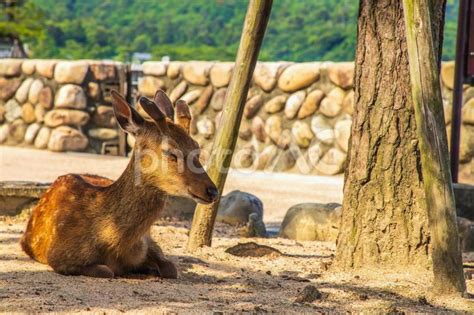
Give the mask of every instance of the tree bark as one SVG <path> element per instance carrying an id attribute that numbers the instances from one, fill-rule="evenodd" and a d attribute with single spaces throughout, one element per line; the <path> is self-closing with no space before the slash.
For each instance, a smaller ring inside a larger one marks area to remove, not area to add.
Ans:
<path id="1" fill-rule="evenodd" d="M 432 245 L 432 255 L 434 279 L 433 285 L 434 289 L 438 294 L 461 293 L 465 292 L 465 286 L 456 220 L 456 211 L 449 167 L 447 139 L 444 118 L 443 106 L 439 74 L 432 38 L 430 9 L 432 4 L 427 0 L 403 0 L 407 43 L 410 71 L 411 86 L 421 157 L 421 164 Z"/>
<path id="2" fill-rule="evenodd" d="M 219 130 L 214 141 L 208 166 L 208 174 L 215 183 L 219 191 L 219 199 L 210 205 L 198 205 L 195 212 L 187 246 L 188 251 L 192 252 L 201 247 L 211 245 L 212 234 L 220 198 L 225 182 L 235 146 L 242 117 L 248 90 L 270 14 L 273 0 L 250 0 L 245 20 L 232 78 L 229 86 Z"/>
<path id="3" fill-rule="evenodd" d="M 355 67 L 355 106 L 345 179 L 343 208 L 340 233 L 338 238 L 335 265 L 341 268 L 377 267 L 402 268 L 409 266 L 426 269 L 431 267 L 431 239 L 428 222 L 427 207 L 424 190 L 419 147 L 411 91 L 402 2 L 397 0 L 361 0 L 359 9 L 358 32 Z M 433 1 L 432 28 L 438 67 L 441 53 L 442 36 L 444 21 L 444 1 Z"/>

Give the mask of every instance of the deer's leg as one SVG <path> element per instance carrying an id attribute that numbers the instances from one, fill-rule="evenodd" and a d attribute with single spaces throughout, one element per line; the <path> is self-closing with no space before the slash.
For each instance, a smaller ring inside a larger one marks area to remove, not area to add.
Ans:
<path id="1" fill-rule="evenodd" d="M 82 268 L 81 275 L 92 277 L 103 278 L 114 278 L 114 273 L 107 265 L 103 265 L 97 264 L 96 265 L 92 265 L 86 266 Z"/>
<path id="2" fill-rule="evenodd" d="M 158 275 L 164 278 L 176 279 L 178 275 L 177 269 L 172 262 L 165 258 L 164 254 L 159 245 L 150 238 L 148 236 L 146 239 L 148 246 L 148 250 L 146 258 L 144 262 L 141 267 L 148 270 L 147 274 L 153 274 Z"/>

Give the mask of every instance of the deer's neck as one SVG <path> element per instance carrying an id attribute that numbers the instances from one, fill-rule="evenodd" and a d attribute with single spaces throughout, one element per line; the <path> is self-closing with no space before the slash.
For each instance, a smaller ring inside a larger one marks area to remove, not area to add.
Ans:
<path id="1" fill-rule="evenodd" d="M 116 225 L 121 235 L 122 240 L 132 242 L 139 239 L 146 233 L 157 218 L 165 202 L 167 195 L 157 187 L 148 184 L 137 176 L 135 170 L 136 170 L 135 155 L 132 155 L 129 164 L 121 176 L 111 185 L 104 190 L 104 200 L 107 206 L 109 215 Z"/>

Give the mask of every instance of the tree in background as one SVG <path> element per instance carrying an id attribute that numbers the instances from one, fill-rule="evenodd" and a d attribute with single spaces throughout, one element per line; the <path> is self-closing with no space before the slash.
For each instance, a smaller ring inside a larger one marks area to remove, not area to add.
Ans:
<path id="1" fill-rule="evenodd" d="M 35 5 L 43 10 L 47 16 L 44 22 L 47 31 L 44 37 L 31 40 L 32 50 L 36 58 L 58 58 L 77 59 L 81 58 L 129 60 L 134 52 L 150 52 L 155 60 L 167 55 L 173 60 L 222 60 L 233 61 L 240 36 L 240 24 L 244 17 L 247 1 L 237 0 L 183 0 L 179 1 L 167 0 L 154 1 L 144 0 L 34 0 Z M 345 61 L 354 59 L 358 5 L 357 1 L 349 0 L 340 1 L 326 0 L 280 0 L 275 2 L 265 39 L 260 54 L 259 60 L 275 60 L 308 61 L 322 60 Z M 446 46 L 444 50 L 444 59 L 453 59 L 458 0 L 449 0 L 447 7 Z"/>
<path id="2" fill-rule="evenodd" d="M 383 267 L 406 272 L 413 269 L 424 270 L 429 269 L 440 270 L 436 264 L 440 263 L 439 255 L 432 250 L 433 239 L 438 235 L 442 235 L 442 244 L 455 244 L 449 248 L 441 248 L 453 254 L 440 262 L 448 266 L 455 266 L 451 272 L 455 281 L 446 276 L 442 284 L 435 282 L 438 288 L 444 285 L 447 291 L 462 291 L 463 281 L 460 254 L 456 247 L 457 235 L 436 234 L 429 222 L 428 213 L 434 208 L 432 199 L 427 199 L 429 193 L 425 193 L 424 184 L 432 188 L 434 179 L 425 172 L 430 165 L 422 168 L 421 159 L 430 153 L 426 147 L 420 147 L 420 138 L 418 134 L 412 97 L 412 89 L 416 86 L 410 82 L 410 76 L 402 1 L 361 0 L 358 24 L 358 39 L 356 52 L 355 83 L 355 105 L 347 167 L 345 175 L 344 194 L 341 228 L 337 243 L 336 265 L 343 268 L 360 268 Z M 431 27 L 433 38 L 435 65 L 439 69 L 442 44 L 445 1 L 432 1 Z M 445 135 L 431 134 L 428 137 L 438 137 L 435 142 L 447 147 Z M 436 117 L 444 124 L 440 94 Z M 449 231 L 455 234 L 456 224 L 448 221 Z M 430 217 L 431 222 L 446 220 L 443 216 Z"/>
<path id="3" fill-rule="evenodd" d="M 26 57 L 26 53 L 23 47 L 23 42 L 30 40 L 40 40 L 44 39 L 43 29 L 41 24 L 43 16 L 42 12 L 30 1 L 14 0 L 2 0 L 0 3 L 0 38 L 5 39 L 13 45 L 14 45 L 14 50 L 19 50 L 13 53 L 15 57 Z"/>

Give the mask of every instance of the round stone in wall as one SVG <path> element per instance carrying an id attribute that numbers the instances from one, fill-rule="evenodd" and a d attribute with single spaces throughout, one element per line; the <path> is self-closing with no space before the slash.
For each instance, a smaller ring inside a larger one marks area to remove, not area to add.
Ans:
<path id="1" fill-rule="evenodd" d="M 315 168 L 320 174 L 327 175 L 335 175 L 340 173 L 343 171 L 346 158 L 346 154 L 341 150 L 337 148 L 330 148 L 323 157 L 318 163 Z"/>
<path id="2" fill-rule="evenodd" d="M 345 152 L 349 151 L 348 150 L 349 140 L 351 133 L 351 129 L 352 121 L 348 119 L 344 119 L 336 123 L 335 128 L 335 135 L 337 143 L 341 149 Z"/>
<path id="3" fill-rule="evenodd" d="M 321 92 L 323 91 L 316 89 L 318 90 L 311 91 L 307 96 L 298 112 L 298 119 L 303 119 L 312 115 L 316 112 L 319 107 L 320 103 L 324 96 L 324 92 Z"/>
<path id="4" fill-rule="evenodd" d="M 140 94 L 145 96 L 148 97 L 153 97 L 155 94 L 157 90 L 162 89 L 166 86 L 165 85 L 164 81 L 158 78 L 151 76 L 146 76 L 142 78 L 141 78 L 138 83 L 138 90 Z"/>
<path id="5" fill-rule="evenodd" d="M 36 65 L 36 73 L 39 75 L 49 79 L 52 79 L 54 75 L 54 69 L 57 63 L 57 60 L 37 60 Z"/>
<path id="6" fill-rule="evenodd" d="M 203 89 L 201 88 L 197 88 L 184 94 L 180 99 L 185 101 L 186 103 L 190 105 L 199 98 L 199 97 L 203 91 Z"/>
<path id="7" fill-rule="evenodd" d="M 258 156 L 257 160 L 255 161 L 256 165 L 255 166 L 257 170 L 261 170 L 268 169 L 272 167 L 272 163 L 278 154 L 279 151 L 277 146 L 273 145 L 268 145 L 270 146 L 267 146 L 262 150 Z"/>
<path id="8" fill-rule="evenodd" d="M 214 86 L 210 85 L 205 88 L 204 89 L 194 105 L 196 113 L 199 114 L 203 113 L 207 108 L 213 93 L 213 87 Z"/>
<path id="9" fill-rule="evenodd" d="M 214 135 L 215 129 L 215 127 L 213 121 L 206 116 L 200 118 L 197 123 L 196 126 L 199 134 L 203 135 L 206 139 L 210 139 Z"/>
<path id="10" fill-rule="evenodd" d="M 116 122 L 113 110 L 114 109 L 110 106 L 102 105 L 98 105 L 92 117 L 92 120 L 95 125 L 100 127 L 113 128 L 117 126 Z"/>
<path id="11" fill-rule="evenodd" d="M 86 62 L 82 61 L 62 61 L 57 63 L 54 70 L 54 79 L 59 83 L 65 83 L 82 84 L 89 68 L 89 66 Z"/>
<path id="12" fill-rule="evenodd" d="M 354 104 L 355 100 L 354 95 L 354 91 L 352 90 L 348 92 L 344 98 L 342 107 L 344 112 L 348 114 L 352 115 L 354 111 Z"/>
<path id="13" fill-rule="evenodd" d="M 187 83 L 183 80 L 172 90 L 169 96 L 170 99 L 172 103 L 175 103 L 186 91 L 188 87 Z"/>
<path id="14" fill-rule="evenodd" d="M 68 84 L 61 87 L 58 91 L 56 95 L 54 107 L 59 108 L 63 108 L 82 109 L 86 108 L 86 98 L 85 94 L 83 90 L 79 85 Z"/>
<path id="15" fill-rule="evenodd" d="M 51 127 L 55 127 L 63 125 L 84 126 L 89 120 L 89 114 L 85 112 L 79 110 L 67 109 L 55 109 L 47 112 L 44 118 L 44 122 L 46 126 Z"/>
<path id="16" fill-rule="evenodd" d="M 183 76 L 190 84 L 199 85 L 203 86 L 209 84 L 209 73 L 213 63 L 204 61 L 193 61 L 184 63 L 182 70 Z"/>
<path id="17" fill-rule="evenodd" d="M 278 86 L 282 91 L 287 92 L 292 92 L 309 86 L 318 80 L 320 76 L 320 64 L 315 62 L 310 63 L 300 63 L 291 65 L 285 69 L 279 78 L 278 82 Z"/>
<path id="18" fill-rule="evenodd" d="M 23 142 L 27 127 L 27 123 L 26 125 L 21 119 L 17 119 L 10 124 L 9 135 L 9 140 L 15 143 L 19 143 Z"/>
<path id="19" fill-rule="evenodd" d="M 223 108 L 225 101 L 226 94 L 227 90 L 226 88 L 220 88 L 222 89 L 218 89 L 213 95 L 211 99 L 211 103 L 210 104 L 214 111 L 221 111 Z"/>
<path id="20" fill-rule="evenodd" d="M 35 116 L 35 120 L 40 123 L 42 123 L 44 120 L 45 114 L 46 116 L 46 111 L 47 111 L 44 107 L 40 106 L 37 105 L 34 110 Z"/>
<path id="21" fill-rule="evenodd" d="M 16 92 L 19 87 L 22 83 L 22 81 L 18 78 L 8 79 L 1 77 L 0 78 L 0 100 L 6 101 L 7 100 L 11 98 Z"/>
<path id="22" fill-rule="evenodd" d="M 451 62 L 443 62 L 441 68 L 441 74 L 442 82 L 448 89 L 452 90 L 454 86 L 454 70 L 455 66 L 454 61 L 449 61 Z"/>
<path id="23" fill-rule="evenodd" d="M 41 128 L 41 125 L 38 123 L 33 123 L 27 127 L 24 139 L 24 142 L 27 144 L 33 144 L 34 141 L 38 133 Z"/>
<path id="24" fill-rule="evenodd" d="M 278 139 L 276 144 L 277 144 L 278 147 L 285 150 L 288 148 L 291 143 L 292 139 L 292 135 L 290 130 L 286 129 L 284 130 L 283 130 Z"/>
<path id="25" fill-rule="evenodd" d="M 104 141 L 112 140 L 117 138 L 118 136 L 118 131 L 117 129 L 105 128 L 93 128 L 88 131 L 88 135 L 92 138 Z"/>
<path id="26" fill-rule="evenodd" d="M 295 118 L 295 117 L 298 112 L 304 101 L 306 96 L 306 92 L 304 91 L 299 91 L 294 93 L 290 96 L 286 102 L 284 111 L 286 118 L 291 119 Z"/>
<path id="27" fill-rule="evenodd" d="M 20 103 L 25 103 L 23 102 L 27 101 L 29 91 L 32 84 L 34 80 L 33 78 L 28 78 L 24 80 L 16 92 L 15 95 L 16 100 Z"/>
<path id="28" fill-rule="evenodd" d="M 250 140 L 251 136 L 252 138 L 252 133 L 250 125 L 247 120 L 242 120 L 240 125 L 239 132 L 239 138 L 240 138 L 244 140 Z"/>
<path id="29" fill-rule="evenodd" d="M 335 135 L 333 127 L 329 123 L 322 115 L 316 115 L 311 121 L 311 128 L 315 135 L 316 135 L 316 139 L 327 145 L 331 145 L 333 144 L 335 139 Z"/>
<path id="30" fill-rule="evenodd" d="M 80 131 L 72 128 L 68 126 L 61 126 L 54 129 L 51 133 L 48 144 L 48 149 L 52 151 L 62 152 L 65 151 L 82 151 L 86 149 L 88 145 L 88 138 Z"/>
<path id="31" fill-rule="evenodd" d="M 51 132 L 51 129 L 47 127 L 43 126 L 39 131 L 36 137 L 34 142 L 34 146 L 38 149 L 46 149 L 48 144 Z"/>
<path id="32" fill-rule="evenodd" d="M 41 90 L 42 90 L 44 86 L 43 82 L 40 79 L 36 79 L 32 84 L 29 91 L 28 96 L 28 102 L 32 104 L 37 104 L 39 100 Z"/>
<path id="33" fill-rule="evenodd" d="M 24 122 L 28 124 L 33 123 L 36 119 L 34 107 L 33 105 L 29 103 L 25 103 L 22 107 L 22 118 Z"/>
<path id="34" fill-rule="evenodd" d="M 18 102 L 14 99 L 10 99 L 5 105 L 5 114 L 4 116 L 6 121 L 11 122 L 21 117 L 22 113 L 22 111 L 21 107 Z"/>
<path id="35" fill-rule="evenodd" d="M 310 144 L 314 136 L 313 132 L 312 132 L 310 127 L 307 123 L 300 121 L 296 121 L 293 125 L 292 129 L 292 133 L 296 142 L 299 146 L 303 148 L 307 148 Z"/>
<path id="36" fill-rule="evenodd" d="M 267 133 L 266 132 L 266 126 L 264 121 L 261 117 L 257 116 L 255 117 L 254 117 L 252 121 L 251 128 L 253 134 L 257 140 L 261 142 L 265 142 Z"/>
<path id="37" fill-rule="evenodd" d="M 244 111 L 244 115 L 247 119 L 251 119 L 252 118 L 256 115 L 263 104 L 263 97 L 261 94 L 257 94 L 250 98 L 245 105 Z"/>
<path id="38" fill-rule="evenodd" d="M 51 88 L 47 86 L 45 86 L 39 91 L 38 96 L 38 105 L 44 108 L 44 109 L 48 109 L 52 108 L 53 102 L 53 93 Z"/>
<path id="39" fill-rule="evenodd" d="M 272 141 L 276 143 L 278 140 L 282 131 L 282 121 L 281 117 L 274 115 L 268 118 L 265 123 L 265 133 L 269 136 Z"/>
<path id="40" fill-rule="evenodd" d="M 211 82 L 214 87 L 223 87 L 228 86 L 229 83 L 231 78 L 234 65 L 234 63 L 232 62 L 220 62 L 213 65 L 210 71 L 210 78 Z"/>
<path id="41" fill-rule="evenodd" d="M 349 89 L 353 87 L 354 66 L 354 62 L 340 62 L 332 64 L 328 67 L 328 76 L 332 83 L 344 89 Z"/>
<path id="42" fill-rule="evenodd" d="M 285 95 L 279 95 L 274 97 L 267 102 L 265 103 L 264 108 L 267 113 L 272 114 L 280 112 L 284 107 L 287 99 L 288 97 Z"/>
<path id="43" fill-rule="evenodd" d="M 0 125 L 0 143 L 4 143 L 8 138 L 8 137 L 10 130 L 10 124 L 6 123 L 7 124 Z"/>
<path id="44" fill-rule="evenodd" d="M 259 61 L 256 65 L 253 75 L 253 80 L 256 85 L 266 92 L 269 92 L 274 89 L 278 78 L 278 74 L 279 70 L 283 65 L 282 63 L 274 62 L 275 63 L 267 62 L 264 63 Z"/>
<path id="45" fill-rule="evenodd" d="M 163 76 L 166 75 L 168 62 L 156 61 L 147 61 L 142 64 L 142 70 L 145 75 L 159 76 Z"/>
<path id="46" fill-rule="evenodd" d="M 322 100 L 318 111 L 327 117 L 335 117 L 341 112 L 343 100 L 344 100 L 345 94 L 344 90 L 338 87 L 331 90 L 326 97 Z"/>
<path id="47" fill-rule="evenodd" d="M 22 71 L 25 75 L 33 75 L 36 69 L 36 60 L 34 59 L 27 59 L 25 60 L 24 60 L 21 67 Z"/>
<path id="48" fill-rule="evenodd" d="M 168 64 L 167 75 L 169 78 L 174 79 L 178 77 L 180 75 L 183 62 L 176 61 Z"/>
<path id="49" fill-rule="evenodd" d="M 2 61 L 0 64 L 0 76 L 8 77 L 13 76 L 17 76 L 21 74 L 22 59 L 2 59 Z"/>

